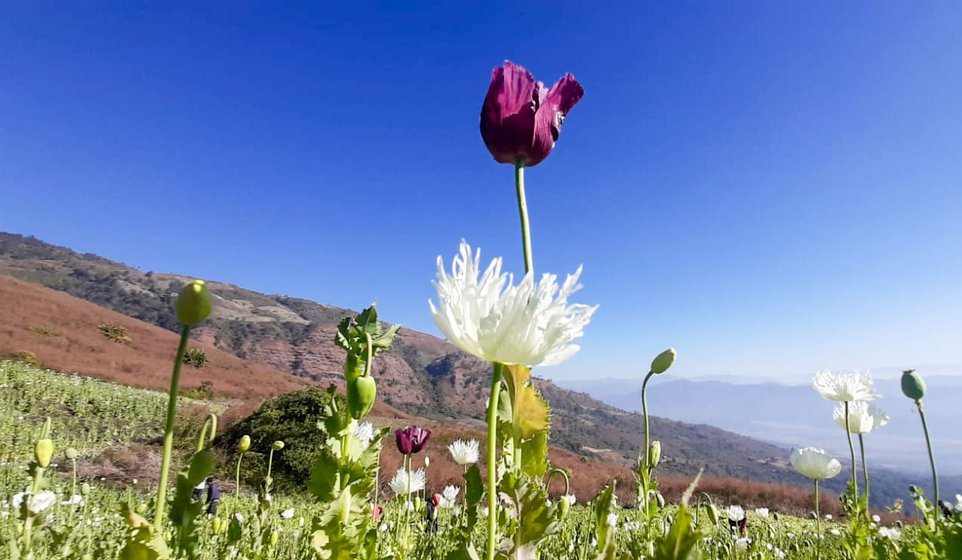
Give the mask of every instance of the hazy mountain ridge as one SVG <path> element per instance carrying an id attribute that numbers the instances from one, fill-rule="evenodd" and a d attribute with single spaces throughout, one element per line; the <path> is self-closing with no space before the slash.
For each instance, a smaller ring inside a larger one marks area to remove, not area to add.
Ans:
<path id="1" fill-rule="evenodd" d="M 232 353 L 316 382 L 340 382 L 343 353 L 332 343 L 337 321 L 354 311 L 287 296 L 262 294 L 233 285 L 212 281 L 208 283 L 217 301 L 211 318 L 195 331 L 195 337 Z M 0 233 L 0 272 L 46 286 L 170 330 L 176 329 L 170 310 L 180 288 L 189 278 L 174 274 L 143 272 L 95 255 L 81 254 L 25 236 Z M 449 417 L 481 423 L 490 373 L 488 364 L 457 350 L 453 345 L 425 333 L 403 328 L 393 348 L 375 361 L 375 374 L 379 382 L 379 396 L 387 403 L 405 411 L 439 419 Z M 693 474 L 703 465 L 709 474 L 805 486 L 807 482 L 789 468 L 785 448 L 704 425 L 653 418 L 652 435 L 664 442 L 665 473 Z M 543 379 L 536 382 L 552 406 L 552 443 L 575 452 L 626 465 L 633 463 L 644 438 L 640 414 L 627 412 L 582 393 L 570 391 Z M 885 484 L 881 479 L 875 487 L 879 499 L 905 494 L 903 480 Z M 669 414 L 678 419 L 674 411 L 660 406 L 662 396 L 652 400 L 654 414 Z M 707 400 L 691 399 L 702 407 L 708 401 L 729 408 L 725 400 L 714 397 Z"/>

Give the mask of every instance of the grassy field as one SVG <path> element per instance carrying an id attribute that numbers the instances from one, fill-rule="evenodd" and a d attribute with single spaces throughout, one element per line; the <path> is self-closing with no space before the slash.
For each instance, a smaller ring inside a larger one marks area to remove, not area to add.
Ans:
<path id="1" fill-rule="evenodd" d="M 35 516 L 33 549 L 34 559 L 77 558 L 102 559 L 123 558 L 122 552 L 141 514 L 147 518 L 154 507 L 152 488 L 140 481 L 73 481 L 65 449 L 77 449 L 80 465 L 110 448 L 155 439 L 160 435 L 167 395 L 37 368 L 14 361 L 0 361 L 0 437 L 4 442 L 0 470 L 0 534 L 9 545 L 0 549 L 0 556 L 16 557 L 17 544 L 23 536 L 24 524 L 16 496 L 30 487 L 32 450 L 45 417 L 50 417 L 55 453 L 42 490 L 55 493 L 56 499 Z M 854 535 L 850 523 L 824 519 L 817 528 L 813 519 L 779 515 L 775 508 L 747 510 L 745 532 L 730 527 L 726 503 L 713 503 L 698 493 L 685 513 L 670 504 L 648 525 L 638 509 L 579 502 L 538 546 L 539 558 L 598 558 L 599 533 L 608 531 L 612 558 L 641 558 L 651 546 L 661 546 L 673 533 L 670 528 L 683 515 L 692 515 L 688 538 L 694 548 L 673 558 L 853 558 L 854 542 L 861 541 L 865 558 L 925 558 L 925 542 L 932 537 L 918 524 L 885 527 L 878 519 L 859 528 L 865 535 Z M 225 491 L 217 516 L 200 516 L 190 550 L 173 551 L 172 557 L 206 559 L 237 558 L 305 559 L 321 557 L 314 550 L 315 531 L 329 512 L 307 492 L 272 496 L 269 500 L 245 488 L 237 498 Z M 437 533 L 426 533 L 424 493 L 413 498 L 410 506 L 387 490 L 380 500 L 386 506 L 384 516 L 377 522 L 368 521 L 375 557 L 420 559 L 458 557 L 456 536 L 464 532 L 463 491 L 449 507 L 439 508 Z M 962 534 L 958 518 L 938 528 L 946 540 Z M 484 522 L 467 527 L 472 541 L 483 542 Z M 193 437 L 184 430 L 181 440 Z M 173 538 L 169 528 L 164 538 Z"/>

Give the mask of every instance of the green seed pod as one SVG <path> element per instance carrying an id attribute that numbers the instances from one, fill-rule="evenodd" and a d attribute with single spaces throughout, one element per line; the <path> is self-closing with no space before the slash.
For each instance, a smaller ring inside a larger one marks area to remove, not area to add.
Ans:
<path id="1" fill-rule="evenodd" d="M 348 406 L 352 417 L 356 419 L 364 418 L 372 409 L 374 405 L 376 397 L 376 381 L 370 376 L 361 376 L 348 383 L 347 388 Z"/>
<path id="2" fill-rule="evenodd" d="M 211 303 L 208 291 L 205 283 L 201 280 L 195 280 L 183 288 L 175 305 L 178 320 L 183 324 L 189 326 L 193 326 L 199 323 L 209 316 L 211 312 Z"/>
<path id="3" fill-rule="evenodd" d="M 78 451 L 74 448 L 70 447 L 65 450 L 65 457 L 69 460 L 73 460 L 77 459 L 79 455 Z"/>
<path id="4" fill-rule="evenodd" d="M 651 373 L 660 374 L 668 370 L 674 362 L 676 356 L 676 352 L 673 348 L 669 348 L 654 358 L 651 364 Z"/>
<path id="5" fill-rule="evenodd" d="M 85 482 L 81 484 L 80 488 L 81 490 L 81 494 L 85 496 L 90 494 L 91 490 L 91 486 L 89 485 L 90 484 Z"/>
<path id="6" fill-rule="evenodd" d="M 279 451 L 283 449 L 284 449 L 285 445 L 283 441 L 279 440 L 273 442 L 272 447 L 274 451 Z"/>
<path id="7" fill-rule="evenodd" d="M 914 401 L 918 401 L 924 397 L 926 390 L 926 386 L 921 376 L 914 370 L 904 370 L 901 379 L 901 386 L 903 394 Z"/>
<path id="8" fill-rule="evenodd" d="M 245 453 L 250 449 L 251 441 L 250 435 L 243 435 L 238 444 L 238 449 L 241 453 Z"/>
<path id="9" fill-rule="evenodd" d="M 661 455 L 661 446 L 660 441 L 656 440 L 651 442 L 649 449 L 648 463 L 649 468 L 653 468 L 657 467 L 660 461 Z"/>
<path id="10" fill-rule="evenodd" d="M 41 468 L 45 468 L 49 465 L 52 458 L 54 447 L 52 440 L 48 438 L 44 438 L 37 441 L 35 448 L 35 458 L 37 463 Z"/>

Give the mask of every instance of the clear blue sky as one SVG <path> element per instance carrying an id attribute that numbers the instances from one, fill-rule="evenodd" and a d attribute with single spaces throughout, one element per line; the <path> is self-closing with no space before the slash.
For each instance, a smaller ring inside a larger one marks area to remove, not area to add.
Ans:
<path id="1" fill-rule="evenodd" d="M 962 364 L 962 46 L 961 4 L 892 2 L 728 3 L 523 4 L 403 3 L 280 6 L 264 2 L 173 8 L 100 3 L 96 9 L 27 3 L 5 7 L 0 27 L 0 228 L 113 258 L 145 270 L 174 271 L 358 309 L 376 298 L 384 318 L 435 333 L 427 308 L 438 253 L 449 260 L 462 236 L 517 272 L 522 266 L 511 167 L 493 162 L 478 134 L 478 115 L 492 67 L 511 58 L 549 84 L 570 70 L 587 93 L 570 114 L 553 155 L 527 173 L 536 269 L 564 274 L 584 263 L 582 302 L 601 305 L 577 359 L 540 373 L 550 377 L 621 377 L 643 374 L 650 356 L 671 344 L 680 350 L 676 375 L 733 374 L 785 379 L 827 369 Z"/>

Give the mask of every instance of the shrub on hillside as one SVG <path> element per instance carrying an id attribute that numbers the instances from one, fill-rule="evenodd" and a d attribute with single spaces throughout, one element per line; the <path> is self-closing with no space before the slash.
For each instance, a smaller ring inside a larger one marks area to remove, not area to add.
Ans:
<path id="1" fill-rule="evenodd" d="M 201 368 L 208 364 L 209 360 L 205 351 L 201 348 L 191 347 L 186 350 L 183 357 L 183 363 L 195 368 Z"/>
<path id="2" fill-rule="evenodd" d="M 124 326 L 105 323 L 98 325 L 98 330 L 107 338 L 115 342 L 126 344 L 132 341 Z"/>
<path id="3" fill-rule="evenodd" d="M 241 437 L 246 434 L 251 436 L 251 449 L 245 456 L 242 476 L 247 483 L 255 486 L 260 484 L 266 471 L 268 453 L 273 442 L 279 440 L 285 443 L 284 450 L 275 453 L 272 474 L 275 489 L 303 489 L 310 477 L 311 468 L 326 438 L 317 425 L 324 414 L 324 409 L 330 402 L 332 392 L 312 387 L 267 400 L 254 414 L 230 427 L 217 445 L 223 449 L 235 450 Z"/>
<path id="4" fill-rule="evenodd" d="M 192 399 L 201 400 L 209 400 L 214 397 L 213 384 L 211 380 L 203 380 L 199 387 L 187 389 L 181 391 L 181 396 Z"/>
<path id="5" fill-rule="evenodd" d="M 32 352 L 28 351 L 20 351 L 15 354 L 14 357 L 16 360 L 28 365 L 36 367 L 40 367 L 40 362 L 36 355 Z"/>

